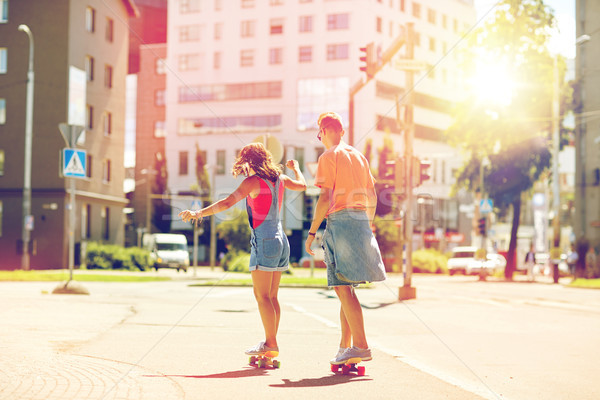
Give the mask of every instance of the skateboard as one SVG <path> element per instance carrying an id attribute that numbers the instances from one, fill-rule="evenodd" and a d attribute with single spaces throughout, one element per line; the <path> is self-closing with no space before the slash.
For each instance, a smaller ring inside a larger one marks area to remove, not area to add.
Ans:
<path id="1" fill-rule="evenodd" d="M 341 367 L 341 372 L 343 375 L 347 375 L 351 372 L 355 372 L 359 376 L 365 376 L 365 366 L 356 366 L 362 360 L 359 356 L 358 358 L 350 358 L 345 364 L 339 365 L 331 365 L 331 371 L 337 373 Z"/>
<path id="2" fill-rule="evenodd" d="M 265 368 L 270 367 L 274 369 L 280 368 L 281 362 L 273 358 L 278 356 L 278 351 L 268 351 L 263 354 L 256 356 L 251 356 L 249 359 L 249 365 L 254 366 L 260 368 Z"/>

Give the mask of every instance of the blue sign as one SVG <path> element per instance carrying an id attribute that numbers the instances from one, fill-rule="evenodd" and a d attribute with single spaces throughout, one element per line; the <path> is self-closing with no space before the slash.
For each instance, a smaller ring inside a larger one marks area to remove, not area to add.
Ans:
<path id="1" fill-rule="evenodd" d="M 493 203 L 492 199 L 484 199 L 480 201 L 480 205 L 479 209 L 480 213 L 484 215 L 487 214 L 491 213 L 493 210 Z"/>
<path id="2" fill-rule="evenodd" d="M 65 148 L 63 151 L 63 167 L 62 165 L 63 176 L 65 177 L 86 178 L 86 151 L 82 150 L 73 149 Z"/>

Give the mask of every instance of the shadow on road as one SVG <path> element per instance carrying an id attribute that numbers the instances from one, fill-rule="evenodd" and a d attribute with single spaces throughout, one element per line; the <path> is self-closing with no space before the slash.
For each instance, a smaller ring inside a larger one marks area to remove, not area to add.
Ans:
<path id="1" fill-rule="evenodd" d="M 144 377 L 151 377 L 162 378 L 167 377 L 171 378 L 175 377 L 186 378 L 197 378 L 195 379 L 204 378 L 235 378 L 252 377 L 266 375 L 270 369 L 264 368 L 259 368 L 249 367 L 244 369 L 236 371 L 231 371 L 220 373 L 204 375 L 144 375 Z"/>
<path id="2" fill-rule="evenodd" d="M 283 379 L 283 384 L 275 384 L 269 385 L 272 387 L 287 388 L 310 387 L 317 387 L 330 386 L 342 384 L 347 383 L 351 381 L 369 381 L 373 379 L 351 374 L 345 375 L 337 374 L 335 375 L 331 375 L 319 378 L 314 378 L 302 379 L 298 381 L 292 381 L 288 379 Z"/>

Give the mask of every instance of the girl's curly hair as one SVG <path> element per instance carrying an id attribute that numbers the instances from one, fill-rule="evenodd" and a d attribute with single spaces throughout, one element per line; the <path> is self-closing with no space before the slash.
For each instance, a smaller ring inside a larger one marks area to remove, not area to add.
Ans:
<path id="1" fill-rule="evenodd" d="M 236 177 L 239 175 L 249 176 L 250 172 L 250 168 L 261 178 L 275 182 L 283 170 L 282 166 L 274 163 L 270 152 L 266 149 L 262 143 L 251 143 L 241 148 L 239 155 L 233 165 L 232 170 L 232 174 Z"/>

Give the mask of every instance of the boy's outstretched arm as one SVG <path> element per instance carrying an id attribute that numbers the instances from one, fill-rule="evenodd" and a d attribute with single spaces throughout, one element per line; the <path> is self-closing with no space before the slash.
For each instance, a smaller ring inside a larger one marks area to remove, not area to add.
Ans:
<path id="1" fill-rule="evenodd" d="M 326 188 L 322 188 L 314 211 L 313 220 L 309 229 L 309 233 L 316 233 L 321 224 L 325 218 L 326 215 L 329 208 L 332 189 Z M 315 255 L 311 248 L 312 243 L 314 240 L 315 236 L 309 234 L 306 240 L 305 244 L 305 248 L 308 254 Z"/>

